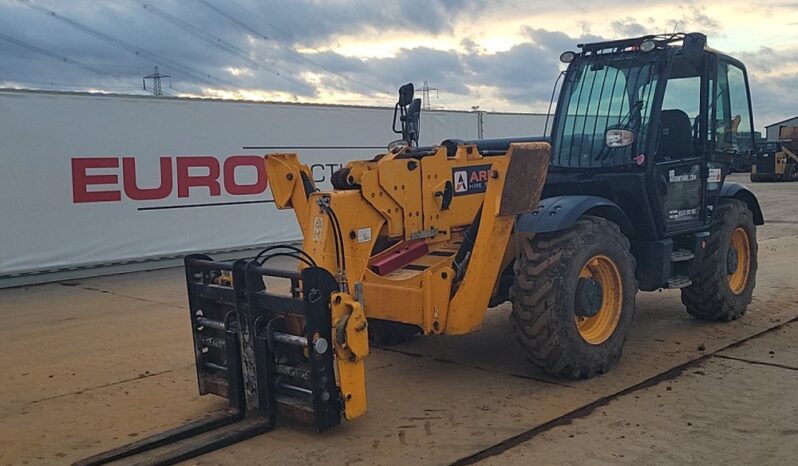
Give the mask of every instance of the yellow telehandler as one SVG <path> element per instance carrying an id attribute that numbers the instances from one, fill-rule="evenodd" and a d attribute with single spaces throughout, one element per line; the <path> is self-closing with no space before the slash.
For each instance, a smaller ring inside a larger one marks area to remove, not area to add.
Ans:
<path id="1" fill-rule="evenodd" d="M 579 52 L 563 52 L 560 60 L 567 65 L 549 138 L 450 140 L 431 146 L 418 146 L 420 103 L 409 84 L 401 88 L 393 117 L 403 138 L 372 159 L 349 162 L 332 177 L 333 190 L 319 191 L 309 168 L 294 153 L 267 154 L 265 163 L 276 208 L 293 209 L 302 232 L 302 245 L 271 246 L 252 258 L 224 263 L 199 254 L 184 259 L 199 391 L 229 398 L 230 411 L 81 461 L 77 464 L 101 464 L 177 443 L 178 447 L 150 457 L 151 464 L 171 464 L 267 431 L 283 416 L 304 420 L 320 431 L 367 413 L 365 361 L 371 343 L 392 344 L 423 335 L 456 335 L 479 331 L 488 308 L 510 300 L 519 347 L 533 364 L 556 376 L 585 378 L 606 372 L 619 359 L 634 313 L 636 292 L 679 287 L 687 312 L 699 319 L 728 321 L 742 316 L 751 300 L 757 267 L 756 226 L 765 222 L 755 196 L 741 184 L 725 182 L 730 162 L 753 147 L 753 126 L 747 77 L 743 63 L 706 47 L 706 36 L 693 33 L 643 37 L 581 45 Z M 296 270 L 270 268 L 274 258 L 287 256 L 298 263 Z M 290 294 L 275 293 L 270 284 L 277 278 L 288 281 Z"/>

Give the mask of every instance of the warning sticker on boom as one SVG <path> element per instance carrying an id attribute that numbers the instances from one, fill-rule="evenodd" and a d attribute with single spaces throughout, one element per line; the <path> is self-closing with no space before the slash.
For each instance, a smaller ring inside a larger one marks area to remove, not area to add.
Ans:
<path id="1" fill-rule="evenodd" d="M 452 169 L 452 174 L 455 196 L 482 193 L 486 191 L 491 164 L 458 168 Z"/>

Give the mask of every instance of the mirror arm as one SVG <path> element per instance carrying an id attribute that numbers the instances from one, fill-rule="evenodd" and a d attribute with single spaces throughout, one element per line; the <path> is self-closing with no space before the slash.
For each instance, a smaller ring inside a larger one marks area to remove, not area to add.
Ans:
<path id="1" fill-rule="evenodd" d="M 402 134 L 404 130 L 405 129 L 399 130 L 397 130 L 396 126 L 397 116 L 398 110 L 399 112 L 400 105 L 397 103 L 394 108 L 393 121 L 392 129 L 394 133 L 398 134 Z M 404 123 L 402 120 L 402 126 L 404 129 Z M 404 113 L 404 111 L 401 112 Z"/>

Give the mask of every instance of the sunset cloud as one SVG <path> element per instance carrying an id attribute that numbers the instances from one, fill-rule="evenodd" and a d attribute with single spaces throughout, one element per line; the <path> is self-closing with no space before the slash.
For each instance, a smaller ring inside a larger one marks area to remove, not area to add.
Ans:
<path id="1" fill-rule="evenodd" d="M 140 80 L 157 66 L 172 78 L 166 92 L 177 95 L 375 105 L 392 105 L 396 88 L 405 82 L 427 82 L 441 91 L 435 104 L 463 110 L 478 104 L 482 109 L 514 111 L 545 111 L 560 66 L 557 56 L 581 42 L 678 30 L 706 32 L 711 46 L 746 61 L 751 77 L 757 127 L 798 113 L 798 109 L 786 106 L 784 97 L 798 88 L 798 6 L 795 2 L 691 1 L 680 4 L 618 0 L 534 2 L 471 0 L 411 0 L 396 2 L 361 0 L 122 0 L 112 1 L 0 0 L 0 32 L 18 43 L 0 40 L 0 86 L 143 93 Z M 102 75 L 54 58 L 53 54 L 102 71 Z M 34 49 L 50 52 L 48 57 Z"/>

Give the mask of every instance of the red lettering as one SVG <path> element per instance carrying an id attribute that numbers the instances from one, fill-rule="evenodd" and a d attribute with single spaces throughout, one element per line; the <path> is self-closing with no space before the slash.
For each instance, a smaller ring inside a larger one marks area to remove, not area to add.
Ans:
<path id="1" fill-rule="evenodd" d="M 118 158 L 98 157 L 95 158 L 71 158 L 72 173 L 73 203 L 101 202 L 116 201 L 121 201 L 121 193 L 119 190 L 99 191 L 88 191 L 88 185 L 114 185 L 118 183 L 118 174 L 94 175 L 88 175 L 87 169 L 106 168 L 118 168 Z"/>
<path id="2" fill-rule="evenodd" d="M 124 191 L 127 197 L 133 200 L 152 200 L 163 199 L 169 196 L 172 190 L 172 166 L 170 157 L 160 157 L 160 186 L 153 188 L 139 188 L 136 179 L 136 160 L 132 157 L 122 157 Z"/>
<path id="3" fill-rule="evenodd" d="M 237 156 L 232 156 L 226 159 L 224 163 L 224 183 L 225 189 L 229 194 L 236 195 L 243 195 L 262 194 L 267 188 L 268 184 L 265 169 L 264 158 L 257 156 L 248 156 L 241 155 Z M 235 178 L 235 170 L 239 167 L 251 167 L 255 167 L 257 174 L 257 178 L 254 184 L 239 184 Z"/>
<path id="4" fill-rule="evenodd" d="M 220 168 L 218 159 L 208 156 L 184 157 L 177 157 L 177 177 L 178 197 L 189 197 L 189 188 L 194 187 L 208 187 L 211 196 L 218 196 L 222 193 L 218 179 L 220 174 Z M 207 169 L 208 175 L 189 175 L 189 168 L 202 168 Z"/>
<path id="5" fill-rule="evenodd" d="M 470 181 L 471 183 L 475 183 L 485 181 L 489 180 L 488 179 L 488 172 L 485 170 L 481 170 L 479 171 L 475 171 L 471 172 L 470 177 Z"/>
<path id="6" fill-rule="evenodd" d="M 176 182 L 178 199 L 189 197 L 191 188 L 207 188 L 210 196 L 221 196 L 223 180 L 225 193 L 236 196 L 241 195 L 255 195 L 264 193 L 268 187 L 268 179 L 263 158 L 252 155 L 234 155 L 227 158 L 222 166 L 219 160 L 212 156 L 186 156 L 176 157 L 176 166 L 172 166 L 172 157 L 159 157 L 160 179 L 158 185 L 149 187 L 139 187 L 135 157 L 121 157 L 122 189 L 115 189 L 119 183 L 119 173 L 91 174 L 90 170 L 99 169 L 120 169 L 120 158 L 112 157 L 72 158 L 73 202 L 78 203 L 120 201 L 124 192 L 126 198 L 135 201 L 141 201 L 165 199 L 171 196 Z M 255 177 L 247 176 L 243 182 L 236 179 L 236 175 L 241 174 L 241 170 L 252 172 L 253 168 Z M 107 190 L 89 189 L 94 185 L 110 185 Z M 472 173 L 472 179 L 478 175 Z"/>

